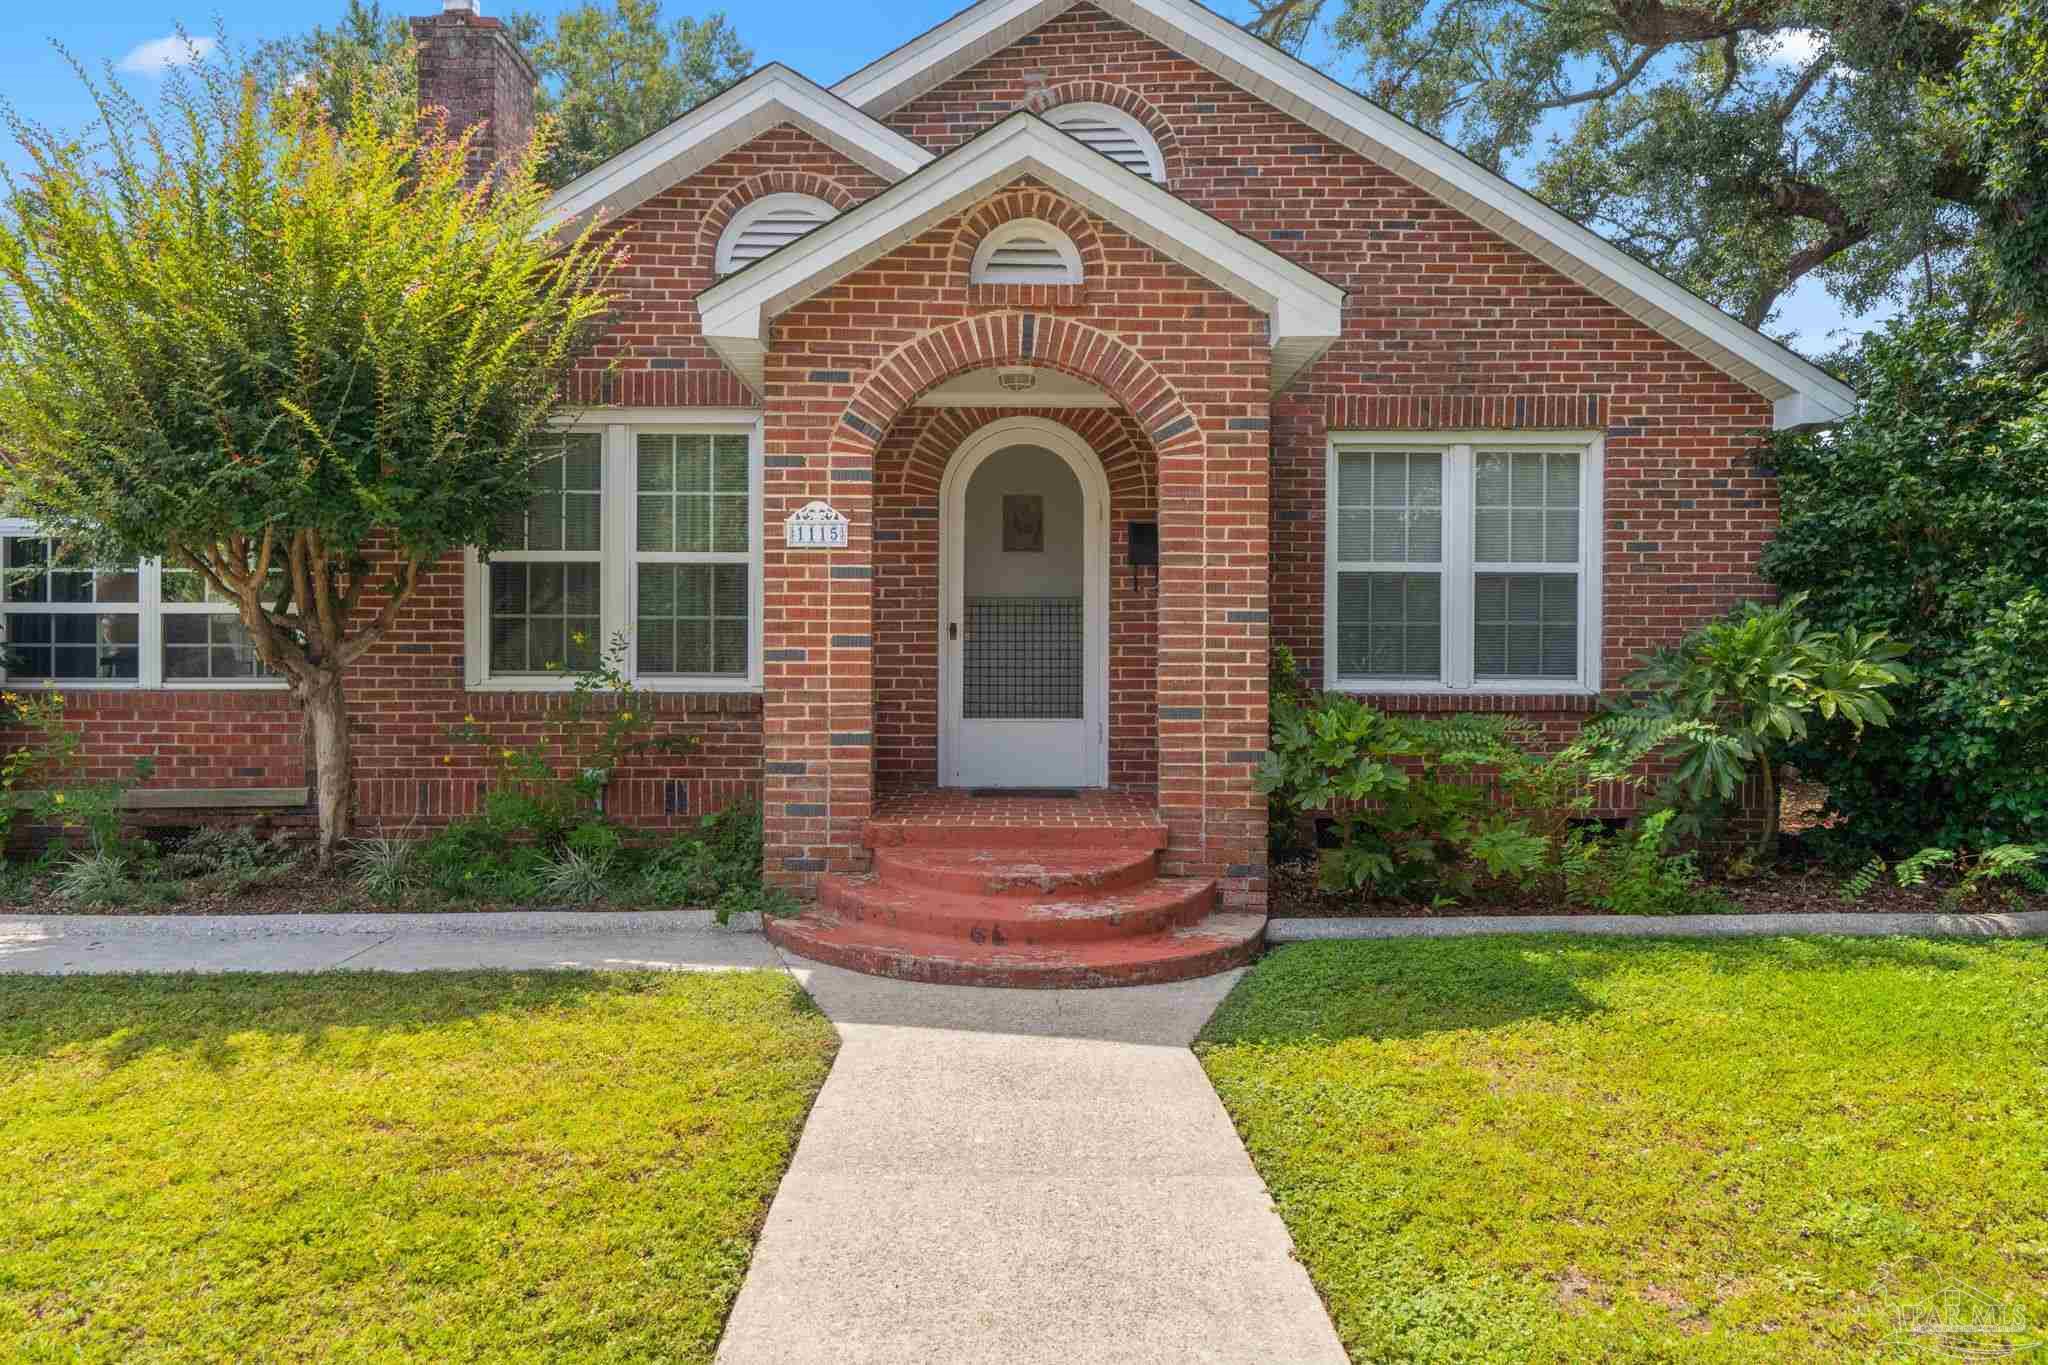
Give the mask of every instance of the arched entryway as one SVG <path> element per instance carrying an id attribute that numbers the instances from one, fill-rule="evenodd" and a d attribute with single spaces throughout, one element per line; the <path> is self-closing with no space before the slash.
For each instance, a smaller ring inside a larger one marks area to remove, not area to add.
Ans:
<path id="1" fill-rule="evenodd" d="M 1109 485 L 1099 457 L 1075 432 L 1049 419 L 1021 415 L 992 422 L 968 437 L 948 466 L 941 487 L 940 619 L 938 625 L 940 696 L 939 774 L 941 785 L 977 788 L 1101 787 L 1108 785 Z"/>

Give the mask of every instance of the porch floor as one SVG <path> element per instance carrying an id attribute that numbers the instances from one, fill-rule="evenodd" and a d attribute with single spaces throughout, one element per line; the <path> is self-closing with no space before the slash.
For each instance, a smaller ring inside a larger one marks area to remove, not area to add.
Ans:
<path id="1" fill-rule="evenodd" d="M 1055 838 L 1064 830 L 1097 830 L 1164 831 L 1153 792 L 1083 789 L 1072 795 L 1051 796 L 1035 792 L 978 794 L 958 787 L 892 790 L 879 795 L 869 824 L 871 845 L 881 841 L 874 836 L 878 828 L 909 831 L 939 828 L 1012 829 L 1042 831 Z"/>

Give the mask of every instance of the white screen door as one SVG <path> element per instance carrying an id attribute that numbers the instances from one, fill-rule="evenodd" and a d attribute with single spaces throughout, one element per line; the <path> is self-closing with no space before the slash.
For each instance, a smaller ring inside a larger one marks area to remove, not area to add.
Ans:
<path id="1" fill-rule="evenodd" d="M 964 452 L 949 481 L 946 582 L 942 633 L 946 743 L 941 754 L 943 783 L 968 787 L 1059 788 L 1103 785 L 1106 779 L 1104 590 L 1099 582 L 1106 561 L 1106 513 L 1100 493 L 1066 457 L 1018 432 L 1001 434 Z"/>

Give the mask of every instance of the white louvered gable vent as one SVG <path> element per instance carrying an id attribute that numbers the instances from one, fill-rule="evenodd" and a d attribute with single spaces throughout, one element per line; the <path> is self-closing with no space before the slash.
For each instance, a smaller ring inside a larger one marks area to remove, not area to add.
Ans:
<path id="1" fill-rule="evenodd" d="M 726 228 L 718 243 L 716 265 L 719 276 L 729 274 L 776 250 L 836 216 L 837 210 L 822 200 L 802 194 L 788 193 L 765 196 L 740 208 Z"/>
<path id="2" fill-rule="evenodd" d="M 1166 178 L 1162 157 L 1157 144 L 1148 131 L 1129 114 L 1107 105 L 1096 103 L 1076 103 L 1057 107 L 1046 114 L 1047 121 L 1132 171 L 1163 184 Z"/>
<path id="3" fill-rule="evenodd" d="M 988 234 L 978 247 L 971 266 L 970 279 L 973 284 L 1047 284 L 1080 283 L 1083 277 L 1078 252 L 1069 238 L 1060 230 L 1038 219 L 1016 219 L 1002 224 Z"/>

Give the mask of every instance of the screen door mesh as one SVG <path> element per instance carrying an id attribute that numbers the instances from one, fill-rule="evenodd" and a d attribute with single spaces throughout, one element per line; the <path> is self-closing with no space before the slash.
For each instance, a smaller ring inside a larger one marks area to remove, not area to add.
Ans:
<path id="1" fill-rule="evenodd" d="M 1038 719 L 1079 719 L 1083 718 L 1084 614 L 1081 598 L 981 597 L 966 599 L 964 615 L 963 718 L 983 720 Z"/>

